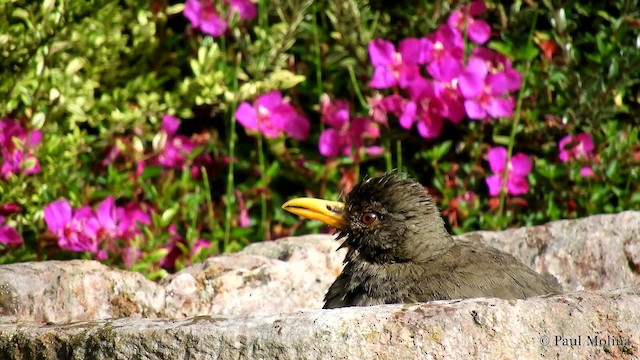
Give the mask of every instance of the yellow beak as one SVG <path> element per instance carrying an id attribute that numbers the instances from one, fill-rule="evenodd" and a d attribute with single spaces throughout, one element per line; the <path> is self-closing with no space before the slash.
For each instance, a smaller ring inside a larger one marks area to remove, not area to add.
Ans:
<path id="1" fill-rule="evenodd" d="M 318 220 L 332 227 L 339 229 L 344 228 L 346 222 L 340 211 L 344 208 L 344 203 L 313 198 L 297 198 L 288 201 L 282 205 L 283 209 L 297 215 L 314 220 Z"/>

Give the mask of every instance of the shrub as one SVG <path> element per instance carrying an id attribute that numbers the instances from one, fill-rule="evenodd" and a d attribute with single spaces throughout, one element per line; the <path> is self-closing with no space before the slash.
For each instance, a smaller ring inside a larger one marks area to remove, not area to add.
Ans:
<path id="1" fill-rule="evenodd" d="M 205 256 L 238 250 L 251 242 L 321 230 L 320 224 L 302 221 L 283 212 L 279 206 L 289 197 L 302 195 L 337 198 L 361 178 L 400 168 L 420 180 L 437 200 L 455 232 L 536 224 L 559 219 L 640 208 L 640 160 L 638 88 L 640 76 L 639 13 L 637 1 L 620 0 L 604 4 L 566 4 L 477 1 L 465 5 L 441 0 L 430 4 L 401 1 L 382 6 L 380 2 L 288 0 L 252 3 L 247 0 L 190 0 L 180 3 L 97 0 L 92 2 L 19 0 L 0 4 L 1 99 L 0 110 L 0 250 L 2 263 L 31 260 L 93 258 L 159 278 Z"/>

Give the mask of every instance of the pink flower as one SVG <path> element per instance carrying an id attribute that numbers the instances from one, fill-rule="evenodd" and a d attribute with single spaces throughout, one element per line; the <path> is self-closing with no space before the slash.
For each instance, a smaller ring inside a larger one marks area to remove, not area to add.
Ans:
<path id="1" fill-rule="evenodd" d="M 376 39 L 370 42 L 368 48 L 371 61 L 374 66 L 374 73 L 370 83 L 371 87 L 379 89 L 389 88 L 393 87 L 397 84 L 401 87 L 405 88 L 420 74 L 418 65 L 426 63 L 429 59 L 431 43 L 426 39 L 407 38 L 401 41 L 399 45 L 399 50 L 397 53 L 394 46 L 391 42 L 381 39 Z"/>
<path id="2" fill-rule="evenodd" d="M 6 216 L 19 212 L 21 208 L 18 204 L 11 203 L 8 203 L 0 205 L 0 216 Z"/>
<path id="3" fill-rule="evenodd" d="M 249 227 L 250 223 L 250 219 L 248 215 L 248 212 L 244 198 L 241 191 L 237 189 L 234 191 L 237 199 L 239 211 L 238 222 L 240 227 L 245 228 Z"/>
<path id="4" fill-rule="evenodd" d="M 595 148 L 591 135 L 587 133 L 581 133 L 574 136 L 572 135 L 568 135 L 562 138 L 558 143 L 559 153 L 559 157 L 562 162 L 567 162 L 573 160 L 587 160 L 591 159 Z"/>
<path id="5" fill-rule="evenodd" d="M 199 29 L 204 33 L 216 37 L 221 35 L 227 30 L 227 23 L 222 18 L 211 0 L 187 0 L 185 3 L 184 14 L 192 24 L 194 28 Z"/>
<path id="6" fill-rule="evenodd" d="M 503 82 L 506 91 L 512 92 L 517 91 L 521 88 L 522 80 L 521 74 L 517 70 L 513 68 L 510 60 L 504 55 L 484 47 L 478 47 L 471 50 L 472 57 L 479 58 L 484 60 L 489 73 L 494 74 L 500 74 L 498 80 Z"/>
<path id="7" fill-rule="evenodd" d="M 567 162 L 575 160 L 588 163 L 591 162 L 594 157 L 593 153 L 595 148 L 591 135 L 588 133 L 581 133 L 574 136 L 572 135 L 568 135 L 562 138 L 558 143 L 559 153 L 559 157 L 562 162 Z M 590 166 L 584 166 L 579 170 L 582 177 L 590 177 L 595 175 Z"/>
<path id="8" fill-rule="evenodd" d="M 176 270 L 176 266 L 177 260 L 183 257 L 187 257 L 187 264 L 189 264 L 189 259 L 198 254 L 199 251 L 204 248 L 209 248 L 211 245 L 211 241 L 204 239 L 200 239 L 195 242 L 192 248 L 184 237 L 178 233 L 174 225 L 170 224 L 168 230 L 171 235 L 168 244 L 164 246 L 169 252 L 159 261 L 159 265 L 164 269 L 172 272 Z M 184 250 L 185 249 L 190 252 L 185 255 Z"/>
<path id="9" fill-rule="evenodd" d="M 406 129 L 410 129 L 416 121 L 419 134 L 424 138 L 429 139 L 434 139 L 438 137 L 442 131 L 443 125 L 442 108 L 440 100 L 435 96 L 433 83 L 423 78 L 421 78 L 413 82 L 409 90 L 411 99 L 405 104 L 402 115 L 399 120 L 400 125 Z"/>
<path id="10" fill-rule="evenodd" d="M 378 94 L 372 98 L 367 99 L 370 105 L 370 115 L 373 121 L 377 123 L 387 125 L 388 123 L 388 112 L 399 118 L 403 111 L 406 101 L 402 96 L 394 94 L 384 97 Z"/>
<path id="11" fill-rule="evenodd" d="M 427 66 L 427 72 L 436 80 L 446 82 L 450 82 L 459 75 L 462 70 L 463 66 L 462 62 L 464 58 L 464 41 L 459 32 L 451 30 L 448 26 L 440 26 L 429 38 L 432 44 L 428 50 L 427 58 L 431 59 Z"/>
<path id="12" fill-rule="evenodd" d="M 231 12 L 237 12 L 240 20 L 252 20 L 256 18 L 257 14 L 257 9 L 255 4 L 249 0 L 223 0 L 230 5 Z"/>
<path id="13" fill-rule="evenodd" d="M 180 123 L 179 119 L 170 115 L 165 115 L 162 120 L 163 124 L 161 130 L 166 136 L 166 141 L 159 146 L 157 157 L 152 161 L 166 168 L 184 169 L 187 162 L 185 155 L 190 154 L 196 147 L 195 142 L 186 136 L 177 134 Z"/>
<path id="14" fill-rule="evenodd" d="M 460 94 L 457 85 L 458 79 L 454 79 L 449 82 L 437 81 L 433 81 L 434 95 L 440 102 L 440 112 L 441 116 L 450 120 L 455 124 L 459 124 L 465 116 L 464 100 Z"/>
<path id="15" fill-rule="evenodd" d="M 150 210 L 143 204 L 138 202 L 130 202 L 122 207 L 118 206 L 115 210 L 115 213 L 117 221 L 116 231 L 113 237 L 127 239 L 132 239 L 137 235 L 141 234 L 140 224 L 149 225 L 151 224 Z"/>
<path id="16" fill-rule="evenodd" d="M 522 153 L 518 153 L 512 156 L 507 165 L 507 149 L 503 147 L 492 147 L 488 154 L 488 159 L 493 175 L 486 178 L 486 183 L 489 188 L 489 195 L 496 196 L 500 194 L 501 190 L 505 189 L 503 181 L 505 170 L 507 174 L 506 188 L 509 194 L 514 195 L 526 194 L 529 190 L 529 185 L 526 176 L 531 172 L 532 164 L 528 156 Z"/>
<path id="17" fill-rule="evenodd" d="M 106 251 L 98 249 L 102 239 L 97 238 L 101 227 L 100 222 L 90 207 L 86 206 L 79 208 L 74 211 L 67 200 L 63 199 L 51 203 L 45 206 L 44 211 L 44 220 L 48 227 L 58 238 L 58 244 L 61 248 L 77 252 L 82 252 L 86 251 L 96 255 L 97 259 L 102 259 L 106 258 Z"/>
<path id="18" fill-rule="evenodd" d="M 16 121 L 11 119 L 5 118 L 0 121 L 0 152 L 3 162 L 0 166 L 0 176 L 6 180 L 13 174 L 17 174 L 22 173 L 26 175 L 38 173 L 40 169 L 40 165 L 38 160 L 32 153 L 35 148 L 42 142 L 42 134 L 40 130 L 35 130 L 30 132 Z"/>
<path id="19" fill-rule="evenodd" d="M 490 38 L 491 32 L 491 27 L 485 21 L 473 18 L 476 16 L 481 14 L 486 11 L 486 7 L 483 1 L 474 1 L 467 5 L 463 6 L 452 12 L 448 19 L 447 24 L 451 29 L 462 32 L 467 31 L 468 37 L 471 41 L 477 44 L 483 44 Z"/>
<path id="20" fill-rule="evenodd" d="M 5 220 L 4 216 L 0 216 L 0 243 L 1 243 L 7 246 L 20 246 L 23 242 L 21 235 L 13 228 L 7 225 L 3 225 Z"/>
<path id="21" fill-rule="evenodd" d="M 90 206 L 84 206 L 74 210 L 66 199 L 57 200 L 46 205 L 44 209 L 44 219 L 50 231 L 58 237 L 58 245 L 64 249 L 77 252 L 89 252 L 95 255 L 97 259 L 103 259 L 107 257 L 107 252 L 102 247 L 105 240 L 109 241 L 108 245 L 115 246 L 113 240 L 120 239 L 129 240 L 139 233 L 139 229 L 132 229 L 139 223 L 150 224 L 149 214 L 144 213 L 133 203 L 124 208 L 115 206 L 115 200 L 110 196 L 98 205 L 95 211 Z M 112 250 L 117 250 L 114 246 Z"/>
<path id="22" fill-rule="evenodd" d="M 299 113 L 287 102 L 282 98 L 282 94 L 278 91 L 273 91 L 260 96 L 254 101 L 253 105 L 247 102 L 241 103 L 235 114 L 237 121 L 248 130 L 261 132 L 266 138 L 275 138 L 284 133 L 297 140 L 306 140 L 310 129 L 310 125 L 308 119 Z"/>
<path id="23" fill-rule="evenodd" d="M 324 95 L 321 101 L 321 121 L 330 126 L 321 133 L 319 141 L 319 150 L 322 155 L 326 157 L 335 157 L 341 154 L 355 159 L 363 148 L 368 155 L 378 155 L 383 152 L 383 148 L 378 146 L 364 146 L 368 139 L 377 139 L 380 135 L 379 129 L 376 123 L 367 117 L 356 117 L 350 121 L 349 105 L 347 101 L 341 100 L 336 100 L 333 104 L 330 100 L 328 96 Z"/>
<path id="24" fill-rule="evenodd" d="M 488 116 L 493 118 L 504 117 L 510 117 L 513 111 L 514 103 L 511 97 L 503 97 L 507 92 L 507 82 L 502 74 L 492 74 L 488 73 L 487 64 L 483 59 L 472 57 L 469 61 L 465 70 L 460 76 L 459 81 L 459 88 L 461 93 L 465 99 L 464 104 L 466 112 L 469 118 L 474 119 L 484 119 Z"/>

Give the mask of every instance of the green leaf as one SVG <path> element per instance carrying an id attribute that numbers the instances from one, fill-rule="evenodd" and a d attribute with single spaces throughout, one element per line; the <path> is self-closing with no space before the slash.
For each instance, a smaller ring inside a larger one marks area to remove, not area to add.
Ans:
<path id="1" fill-rule="evenodd" d="M 169 225 L 177 213 L 178 211 L 178 206 L 177 204 L 173 207 L 169 208 L 164 211 L 163 212 L 160 219 L 161 223 L 161 227 L 165 227 Z"/>
<path id="2" fill-rule="evenodd" d="M 609 165 L 607 168 L 606 173 L 607 177 L 611 179 L 613 179 L 617 172 L 619 167 L 619 163 L 617 160 L 613 160 Z"/>
<path id="3" fill-rule="evenodd" d="M 44 113 L 40 112 L 36 112 L 32 118 L 30 123 L 32 128 L 37 129 L 41 129 L 43 126 L 45 122 L 46 117 Z"/>
<path id="4" fill-rule="evenodd" d="M 182 3 L 173 5 L 167 7 L 166 10 L 167 15 L 174 15 L 184 11 L 184 3 Z"/>
<path id="5" fill-rule="evenodd" d="M 86 60 L 83 58 L 75 58 L 69 62 L 65 69 L 65 74 L 69 75 L 73 75 L 74 74 L 81 69 L 86 64 Z"/>

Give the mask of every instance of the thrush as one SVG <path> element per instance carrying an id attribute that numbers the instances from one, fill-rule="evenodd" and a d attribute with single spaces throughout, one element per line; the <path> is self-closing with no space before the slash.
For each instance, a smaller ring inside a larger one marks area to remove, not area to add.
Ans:
<path id="1" fill-rule="evenodd" d="M 310 198 L 299 198 L 288 201 L 282 207 L 289 212 L 311 219 L 321 221 L 339 231 L 338 239 L 345 239 L 341 246 L 347 248 L 343 269 L 326 294 L 324 308 L 333 308 L 398 303 L 426 302 L 436 300 L 488 297 L 507 299 L 518 299 L 560 292 L 560 285 L 551 274 L 540 275 L 511 255 L 476 241 L 453 239 L 446 229 L 445 224 L 433 199 L 418 182 L 395 172 L 376 178 L 370 178 L 358 183 L 342 202 Z"/>

